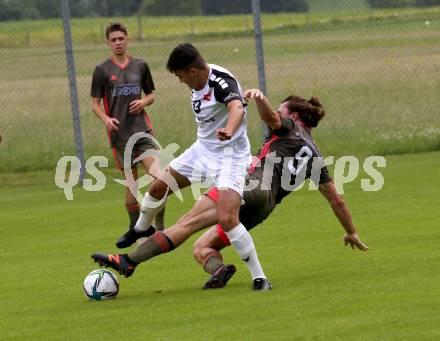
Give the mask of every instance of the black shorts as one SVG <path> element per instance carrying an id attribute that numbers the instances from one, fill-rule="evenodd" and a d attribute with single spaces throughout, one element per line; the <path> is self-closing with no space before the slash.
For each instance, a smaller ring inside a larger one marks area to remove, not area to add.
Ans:
<path id="1" fill-rule="evenodd" d="M 135 164 L 133 162 L 136 158 L 146 151 L 151 149 L 156 150 L 159 148 L 153 140 L 147 137 L 143 137 L 137 141 L 131 154 L 131 158 L 130 163 L 126 162 L 126 168 L 124 165 L 124 158 L 125 146 L 113 146 L 112 149 L 113 155 L 115 160 L 115 164 L 116 168 L 123 171 L 125 169 L 131 169 L 135 168 L 139 161 Z"/>
<path id="2" fill-rule="evenodd" d="M 261 190 L 261 184 L 256 187 L 256 188 L 249 191 L 244 190 L 243 197 L 243 203 L 240 209 L 239 218 L 241 223 L 245 226 L 247 230 L 250 230 L 261 223 L 268 218 L 268 217 L 274 209 L 275 207 L 274 201 L 271 195 L 271 191 L 267 190 Z M 246 178 L 246 185 L 248 185 L 248 181 L 253 179 L 252 174 Z M 255 178 L 256 181 L 260 179 Z"/>

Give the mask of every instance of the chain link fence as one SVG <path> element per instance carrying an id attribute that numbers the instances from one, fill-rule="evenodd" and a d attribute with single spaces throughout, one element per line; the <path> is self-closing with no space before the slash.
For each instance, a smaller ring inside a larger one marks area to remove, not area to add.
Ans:
<path id="1" fill-rule="evenodd" d="M 440 149 L 440 143 L 440 31 L 439 8 L 411 8 L 374 11 L 365 6 L 354 6 L 351 0 L 339 1 L 337 7 L 328 8 L 328 1 L 311 1 L 309 13 L 262 14 L 262 24 L 266 82 L 268 95 L 274 106 L 290 94 L 319 97 L 327 110 L 327 115 L 315 132 L 315 137 L 325 155 L 368 155 L 413 152 Z M 112 158 L 104 126 L 91 110 L 90 85 L 94 67 L 109 57 L 110 52 L 105 42 L 104 29 L 109 22 L 120 21 L 127 25 L 131 40 L 129 50 L 131 55 L 147 60 L 156 86 L 156 102 L 147 110 L 161 145 L 177 142 L 182 150 L 194 141 L 196 131 L 187 88 L 164 68 L 169 54 L 178 43 L 191 42 L 201 51 L 207 61 L 226 67 L 236 75 L 244 88 L 258 87 L 253 18 L 251 14 L 227 16 L 90 18 L 71 19 L 82 134 L 85 156 L 102 155 Z M 11 172 L 53 169 L 62 155 L 76 155 L 65 57 L 62 19 L 53 20 L 2 22 L 0 26 L 0 132 L 2 139 L 0 146 L 0 172 Z M 255 152 L 262 140 L 262 128 L 254 105 L 249 106 L 249 135 Z"/>

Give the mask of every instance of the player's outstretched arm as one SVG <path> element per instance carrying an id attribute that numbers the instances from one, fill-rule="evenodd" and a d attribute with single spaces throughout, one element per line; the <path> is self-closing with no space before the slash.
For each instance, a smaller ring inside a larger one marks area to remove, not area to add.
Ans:
<path id="1" fill-rule="evenodd" d="M 273 130 L 279 129 L 281 126 L 281 122 L 280 117 L 278 113 L 274 111 L 269 101 L 259 89 L 249 89 L 244 92 L 244 97 L 247 99 L 254 99 L 261 119 L 263 121 Z"/>
<path id="2" fill-rule="evenodd" d="M 368 246 L 361 241 L 357 234 L 356 229 L 354 225 L 348 208 L 344 200 L 340 194 L 338 194 L 334 185 L 333 181 L 330 181 L 319 185 L 319 190 L 321 193 L 327 200 L 332 208 L 334 213 L 338 219 L 345 230 L 346 233 L 344 237 L 344 244 L 349 245 L 354 249 L 355 247 L 361 250 L 365 251 L 369 250 Z"/>

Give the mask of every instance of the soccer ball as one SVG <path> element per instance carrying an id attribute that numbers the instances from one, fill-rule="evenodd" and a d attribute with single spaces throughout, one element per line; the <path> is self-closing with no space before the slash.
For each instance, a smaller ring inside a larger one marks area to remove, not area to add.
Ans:
<path id="1" fill-rule="evenodd" d="M 89 273 L 86 277 L 83 284 L 83 289 L 86 296 L 91 299 L 96 300 L 102 300 L 116 297 L 118 293 L 119 289 L 119 282 L 115 274 L 108 270 L 102 269 L 98 269 Z"/>

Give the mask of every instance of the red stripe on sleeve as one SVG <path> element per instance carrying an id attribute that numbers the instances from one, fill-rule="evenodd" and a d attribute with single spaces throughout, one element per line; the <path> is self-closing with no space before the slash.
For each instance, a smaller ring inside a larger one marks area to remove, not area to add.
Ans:
<path id="1" fill-rule="evenodd" d="M 103 101 L 105 112 L 108 116 L 109 114 L 109 105 L 106 95 L 105 95 L 103 99 Z"/>
<path id="2" fill-rule="evenodd" d="M 254 158 L 250 167 L 248 170 L 248 174 L 250 174 L 254 171 L 258 164 L 258 162 L 261 162 L 267 155 L 270 151 L 270 147 L 273 142 L 279 139 L 280 138 L 276 135 L 272 135 L 271 139 L 264 144 L 262 149 L 261 150 L 260 154 L 255 157 Z"/>

